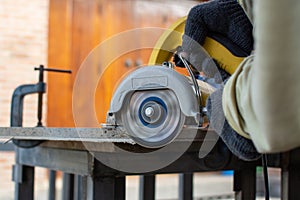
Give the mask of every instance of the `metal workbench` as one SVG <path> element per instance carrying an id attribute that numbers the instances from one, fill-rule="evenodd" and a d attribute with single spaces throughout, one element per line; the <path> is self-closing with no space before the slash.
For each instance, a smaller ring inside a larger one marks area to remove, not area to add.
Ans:
<path id="1" fill-rule="evenodd" d="M 182 181 L 184 181 L 181 194 L 183 199 L 192 199 L 192 193 L 186 191 L 191 191 L 192 185 L 192 173 L 197 172 L 216 171 L 220 170 L 235 169 L 235 190 L 244 199 L 255 199 L 255 179 L 256 167 L 260 162 L 245 162 L 240 160 L 231 154 L 225 146 L 220 142 L 216 145 L 209 155 L 202 159 L 199 159 L 199 150 L 205 134 L 215 134 L 212 132 L 207 133 L 203 131 L 199 131 L 194 141 L 183 155 L 177 160 L 165 167 L 154 171 L 142 172 L 127 172 L 116 170 L 105 165 L 99 160 L 99 156 L 104 156 L 121 159 L 120 162 L 128 168 L 136 166 L 129 166 L 138 162 L 142 165 L 149 165 L 147 161 L 155 159 L 164 159 L 178 149 L 172 148 L 162 154 L 156 155 L 145 153 L 150 150 L 135 144 L 130 138 L 123 134 L 117 134 L 113 131 L 104 133 L 101 128 L 84 128 L 80 129 L 70 128 L 0 128 L 0 135 L 8 135 L 8 133 L 15 139 L 28 138 L 42 140 L 48 140 L 33 148 L 16 148 L 16 163 L 15 167 L 14 180 L 19 183 L 19 187 L 16 187 L 17 191 L 18 199 L 33 199 L 34 171 L 34 167 L 43 167 L 76 175 L 81 179 L 80 183 L 82 186 L 78 192 L 80 199 L 125 199 L 125 175 L 144 175 L 143 199 L 154 199 L 154 191 L 153 186 L 155 179 L 153 178 L 155 174 L 176 173 L 183 173 Z M 118 156 L 120 149 L 141 154 L 140 161 L 130 162 L 134 158 L 129 156 L 123 157 Z M 180 137 L 172 143 L 177 147 L 188 141 L 189 137 L 187 130 L 183 130 L 182 134 L 185 137 Z M 73 199 L 74 189 L 68 191 L 73 194 L 66 195 Z"/>
<path id="2" fill-rule="evenodd" d="M 120 159 L 120 163 L 129 168 L 137 162 L 129 162 L 137 157 L 123 157 L 117 156 L 121 149 L 131 152 L 142 153 L 140 164 L 148 165 L 147 161 L 154 159 L 163 159 L 176 150 L 176 148 L 171 149 L 160 155 L 156 158 L 144 153 L 150 150 L 136 144 L 125 134 L 119 132 L 109 131 L 104 131 L 100 128 L 28 128 L 12 127 L 10 128 L 0 128 L 0 137 L 8 139 L 16 138 L 21 139 L 28 138 L 42 140 L 46 140 L 37 147 L 29 148 L 16 148 L 16 164 L 14 168 L 14 180 L 18 183 L 16 189 L 17 199 L 33 199 L 34 194 L 34 167 L 42 167 L 57 171 L 61 171 L 70 174 L 73 181 L 77 182 L 64 191 L 65 199 L 106 199 L 125 199 L 125 176 L 130 175 L 143 175 L 143 183 L 142 191 L 140 191 L 141 199 L 154 199 L 154 194 L 155 174 L 176 173 L 184 174 L 182 175 L 181 199 L 192 199 L 192 172 L 201 172 L 227 170 L 234 170 L 234 190 L 236 193 L 236 199 L 255 199 L 256 181 L 256 166 L 260 165 L 260 160 L 253 162 L 245 162 L 232 155 L 223 143 L 219 141 L 212 151 L 208 155 L 203 158 L 199 158 L 199 150 L 202 144 L 203 138 L 206 134 L 214 134 L 213 132 L 199 131 L 193 142 L 187 150 L 180 158 L 163 168 L 147 172 L 126 172 L 114 169 L 103 164 L 98 156 L 103 156 Z M 280 154 L 268 155 L 268 165 L 271 167 L 277 167 L 282 169 L 281 186 L 282 199 L 299 199 L 300 195 L 296 188 L 300 184 L 299 171 L 300 162 L 298 149 L 289 152 Z M 188 130 L 183 130 L 182 136 L 173 142 L 175 146 L 180 146 L 189 139 Z"/>
<path id="3" fill-rule="evenodd" d="M 234 170 L 234 190 L 236 193 L 236 199 L 255 199 L 256 177 L 256 166 L 260 166 L 260 161 L 252 162 L 247 162 L 240 160 L 231 154 L 223 143 L 220 140 L 209 155 L 201 159 L 199 157 L 199 151 L 205 134 L 215 134 L 212 132 L 199 131 L 194 141 L 185 153 L 177 160 L 165 167 L 154 171 L 144 172 L 126 172 L 114 169 L 105 165 L 99 160 L 99 156 L 103 156 L 120 159 L 120 163 L 129 168 L 137 162 L 130 162 L 133 157 L 118 157 L 120 149 L 137 153 L 143 153 L 150 150 L 137 145 L 129 138 L 124 134 L 112 131 L 104 132 L 99 128 L 16 128 L 0 128 L 0 136 L 11 134 L 11 138 L 29 138 L 33 139 L 46 140 L 38 146 L 33 148 L 16 148 L 16 164 L 14 168 L 14 179 L 18 184 L 16 194 L 19 199 L 33 199 L 34 177 L 34 167 L 44 167 L 50 169 L 64 172 L 75 176 L 77 181 L 77 188 L 73 185 L 65 191 L 66 199 L 125 199 L 125 175 L 143 175 L 144 188 L 140 193 L 145 199 L 154 199 L 154 192 L 153 185 L 155 181 L 154 174 L 177 173 L 183 174 L 182 178 L 181 199 L 192 199 L 192 172 L 201 172 L 227 170 Z M 298 149 L 284 154 L 269 155 L 269 166 L 274 167 L 280 167 L 282 170 L 282 195 L 283 199 L 299 199 L 299 195 L 297 191 L 296 186 L 300 183 L 299 176 L 298 167 L 300 163 Z M 156 157 L 148 157 L 148 154 L 142 154 L 140 163 L 146 165 L 148 160 L 157 159 L 163 159 L 177 149 L 170 149 L 170 152 L 166 152 Z M 188 140 L 189 136 L 185 129 L 182 137 L 172 142 L 179 146 Z M 82 187 L 78 187 L 79 183 Z"/>

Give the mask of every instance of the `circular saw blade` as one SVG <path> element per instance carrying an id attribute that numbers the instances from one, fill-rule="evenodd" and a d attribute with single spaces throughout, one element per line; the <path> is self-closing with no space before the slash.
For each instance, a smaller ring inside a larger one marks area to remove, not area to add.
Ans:
<path id="1" fill-rule="evenodd" d="M 136 142 L 142 146 L 149 148 L 158 148 L 166 145 L 173 141 L 176 137 L 181 131 L 185 121 L 185 116 L 182 112 L 177 98 L 175 94 L 172 90 L 164 89 L 166 90 L 154 90 L 136 91 L 128 98 L 126 103 L 121 111 L 121 119 L 124 127 L 128 133 Z"/>

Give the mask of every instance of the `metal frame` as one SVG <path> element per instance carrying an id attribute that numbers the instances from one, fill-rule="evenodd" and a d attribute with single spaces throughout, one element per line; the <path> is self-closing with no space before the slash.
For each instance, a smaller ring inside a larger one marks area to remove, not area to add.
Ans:
<path id="1" fill-rule="evenodd" d="M 52 170 L 57 170 L 82 177 L 85 177 L 86 181 L 81 183 L 82 185 L 82 193 L 87 195 L 82 199 L 125 199 L 125 176 L 131 174 L 112 169 L 104 165 L 95 158 L 91 153 L 86 150 L 82 150 L 58 148 L 52 148 L 50 143 L 46 146 L 43 146 L 26 149 L 19 148 L 17 151 L 18 155 L 18 161 L 16 161 L 22 165 L 35 167 L 36 166 L 48 168 Z M 180 199 L 187 200 L 192 198 L 192 172 L 198 172 L 217 171 L 222 169 L 209 169 L 204 163 L 203 160 L 199 159 L 197 152 L 192 150 L 187 152 L 175 162 L 168 166 L 153 173 L 144 173 L 138 175 L 144 175 L 142 179 L 142 186 L 143 190 L 140 191 L 140 199 L 154 199 L 155 190 L 154 188 L 155 178 L 154 174 L 177 173 L 184 173 L 182 183 L 181 195 Z M 244 191 L 243 195 L 241 199 L 255 199 L 255 187 L 248 183 L 250 179 L 255 180 L 254 173 L 247 173 L 258 165 L 258 162 L 251 162 L 251 163 L 242 161 L 230 154 L 227 165 L 223 169 L 234 169 L 242 174 L 235 176 L 236 185 L 235 190 L 238 191 Z M 64 199 L 74 199 L 74 186 L 73 189 L 64 189 L 65 193 Z M 236 181 L 237 177 L 241 177 L 241 181 Z M 133 144 L 125 144 L 131 146 Z M 97 154 L 97 152 L 93 152 L 93 154 Z M 96 145 L 103 145 L 100 143 Z"/>
<path id="2" fill-rule="evenodd" d="M 33 178 L 32 168 L 37 166 L 47 168 L 56 171 L 61 171 L 69 175 L 64 175 L 72 179 L 69 185 L 65 185 L 69 188 L 64 190 L 64 199 L 125 199 L 125 177 L 128 175 L 137 175 L 119 171 L 106 166 L 96 159 L 98 153 L 103 153 L 103 148 L 109 144 L 112 146 L 104 153 L 111 154 L 115 153 L 113 147 L 115 143 L 95 143 L 98 151 L 92 152 L 85 150 L 80 142 L 65 142 L 59 146 L 56 141 L 52 141 L 33 148 L 17 148 L 17 163 L 29 170 L 21 170 L 15 167 L 15 180 L 23 180 L 26 186 L 26 192 L 21 189 L 16 191 L 21 200 L 25 200 L 32 199 L 33 191 Z M 193 147 L 183 154 L 178 160 L 166 167 L 150 173 L 141 173 L 140 186 L 140 199 L 155 199 L 155 174 L 177 173 L 181 174 L 180 177 L 179 199 L 186 200 L 192 199 L 192 193 L 193 189 L 192 182 L 194 172 L 202 172 L 226 170 L 234 170 L 234 190 L 236 195 L 236 199 L 250 200 L 255 199 L 256 189 L 256 167 L 261 165 L 260 160 L 253 162 L 246 162 L 241 160 L 229 153 L 224 159 L 227 163 L 213 168 L 211 164 L 218 160 L 221 155 L 213 150 L 211 155 L 205 158 L 199 160 L 196 146 L 201 144 L 196 142 Z M 299 182 L 300 157 L 299 159 L 300 148 L 287 153 L 272 155 L 268 155 L 268 166 L 282 168 L 282 199 L 296 200 L 300 198 L 297 186 Z M 123 144 L 125 148 L 137 150 L 142 147 L 131 144 Z M 216 147 L 225 145 L 221 141 Z"/>

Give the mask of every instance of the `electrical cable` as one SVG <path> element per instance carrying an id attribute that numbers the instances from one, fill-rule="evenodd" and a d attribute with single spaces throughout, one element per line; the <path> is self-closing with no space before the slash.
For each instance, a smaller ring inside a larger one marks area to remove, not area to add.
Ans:
<path id="1" fill-rule="evenodd" d="M 264 178 L 265 194 L 265 200 L 269 200 L 270 197 L 268 196 L 270 196 L 269 191 L 269 187 L 268 172 L 267 160 L 267 156 L 268 155 L 264 154 L 263 153 L 262 158 L 263 174 Z"/>
<path id="2" fill-rule="evenodd" d="M 201 94 L 198 83 L 197 82 L 194 75 L 192 70 L 191 68 L 185 59 L 179 54 L 178 55 L 178 56 L 184 65 L 188 72 L 192 80 L 195 90 L 196 96 L 198 101 L 199 107 L 199 111 L 201 115 L 202 115 L 203 111 L 202 113 L 202 99 Z M 201 121 L 199 125 L 202 126 L 202 122 Z M 201 116 L 201 120 L 202 118 L 203 116 Z"/>

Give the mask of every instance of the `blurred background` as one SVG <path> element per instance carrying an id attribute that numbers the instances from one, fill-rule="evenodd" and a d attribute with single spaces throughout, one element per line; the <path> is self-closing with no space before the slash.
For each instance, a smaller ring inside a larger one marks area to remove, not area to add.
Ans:
<path id="1" fill-rule="evenodd" d="M 10 113 L 11 99 L 14 89 L 21 84 L 29 84 L 38 82 L 38 73 L 34 72 L 34 66 L 41 64 L 47 64 L 48 40 L 49 0 L 36 0 L 30 1 L 22 0 L 18 0 L 14 2 L 9 0 L 1 0 L 0 5 L 0 127 L 6 127 L 10 126 Z M 0 177 L 0 199 L 13 199 L 14 195 L 14 185 L 12 181 L 12 167 L 15 158 L 13 151 L 3 151 L 4 145 L 0 145 Z M 24 126 L 35 126 L 37 121 L 37 95 L 30 95 L 25 99 L 24 108 L 24 118 L 23 122 Z M 46 171 L 39 168 L 36 172 L 36 176 L 42 186 L 43 181 L 46 177 Z M 44 101 L 44 106 L 47 106 L 47 101 Z M 46 111 L 43 115 L 46 116 Z M 43 121 L 45 122 L 45 116 Z"/>
<path id="2" fill-rule="evenodd" d="M 72 75 L 46 74 L 47 90 L 44 100 L 43 119 L 43 125 L 51 127 L 74 127 L 72 111 L 72 91 L 76 73 L 83 61 L 93 48 L 110 37 L 123 31 L 130 30 L 135 28 L 154 27 L 167 28 L 178 19 L 187 15 L 190 8 L 202 1 L 140 0 L 30 0 L 0 0 L 0 127 L 10 127 L 10 111 L 11 97 L 14 89 L 20 85 L 38 82 L 38 73 L 33 70 L 41 64 L 48 68 L 69 69 L 73 71 Z M 100 123 L 104 121 L 115 82 L 126 72 L 133 69 L 137 66 L 147 64 L 151 49 L 142 49 L 121 56 L 112 63 L 104 78 L 100 80 L 95 97 L 97 117 Z M 232 184 L 232 173 L 228 173 L 211 173 L 195 174 L 195 183 L 194 196 L 199 198 L 212 196 L 233 199 Z M 14 193 L 14 185 L 11 180 L 12 168 L 14 161 L 14 152 L 6 149 L 0 143 L 0 199 L 13 199 Z M 157 179 L 157 199 L 176 199 L 179 195 L 175 192 L 178 185 L 178 175 L 159 175 Z M 30 95 L 25 98 L 23 118 L 23 126 L 30 127 L 36 126 L 37 120 L 37 95 Z M 37 168 L 36 173 L 36 199 L 47 199 L 48 170 Z M 138 177 L 128 177 L 127 182 L 127 199 L 138 199 Z M 125 41 L 122 45 L 147 39 L 143 36 L 139 36 L 131 41 Z M 98 67 L 103 67 L 100 60 L 94 65 L 96 71 Z M 274 177 L 278 177 L 280 172 L 273 170 Z M 59 179 L 56 187 L 61 188 Z M 81 118 L 85 119 L 86 117 L 83 111 Z M 62 198 L 58 192 L 58 199 Z"/>

